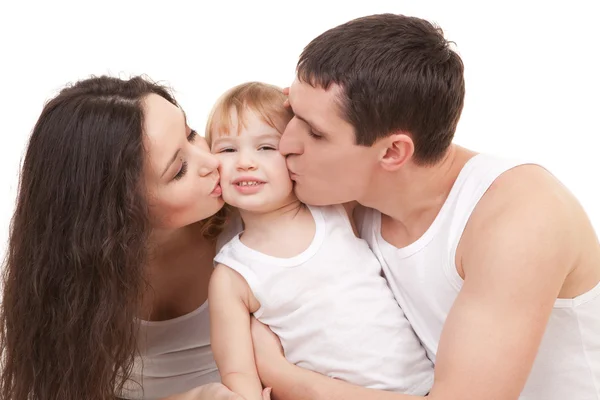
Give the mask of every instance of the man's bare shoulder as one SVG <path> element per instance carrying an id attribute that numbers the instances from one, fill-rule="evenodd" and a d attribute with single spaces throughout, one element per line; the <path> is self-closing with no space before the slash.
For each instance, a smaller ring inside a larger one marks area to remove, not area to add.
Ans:
<path id="1" fill-rule="evenodd" d="M 529 249 L 541 253 L 554 253 L 556 259 L 562 259 L 566 274 L 571 274 L 574 279 L 573 286 L 580 286 L 580 280 L 594 281 L 600 270 L 600 250 L 597 237 L 587 215 L 578 201 L 572 194 L 559 180 L 543 167 L 531 164 L 527 164 L 512 168 L 499 176 L 484 195 L 476 207 L 465 229 L 459 250 L 461 257 L 457 265 L 462 276 L 469 267 L 462 261 L 470 260 L 475 267 L 479 260 L 485 259 L 486 254 L 495 254 L 512 251 L 516 243 L 528 243 Z M 577 279 L 581 271 L 582 278 Z"/>
<path id="2" fill-rule="evenodd" d="M 547 170 L 537 164 L 523 164 L 508 170 L 499 176 L 491 185 L 480 201 L 475 210 L 472 219 L 476 222 L 487 223 L 494 222 L 498 218 L 505 218 L 512 215 L 518 216 L 525 212 L 530 213 L 531 217 L 557 218 L 557 223 L 563 217 L 562 222 L 578 223 L 588 219 L 579 202 L 565 186 L 553 175 Z"/>

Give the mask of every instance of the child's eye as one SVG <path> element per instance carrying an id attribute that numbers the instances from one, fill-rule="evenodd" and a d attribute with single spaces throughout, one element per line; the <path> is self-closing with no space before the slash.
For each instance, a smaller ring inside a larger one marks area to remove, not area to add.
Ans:
<path id="1" fill-rule="evenodd" d="M 194 142 L 197 136 L 197 132 L 195 130 L 191 130 L 190 134 L 187 136 L 187 140 L 190 142 Z"/>
<path id="2" fill-rule="evenodd" d="M 216 153 L 231 153 L 235 152 L 235 149 L 231 148 L 223 148 L 225 149 L 221 149 Z"/>
<path id="3" fill-rule="evenodd" d="M 264 145 L 258 148 L 260 149 L 257 150 L 275 150 L 277 149 L 273 146 L 269 145 Z"/>

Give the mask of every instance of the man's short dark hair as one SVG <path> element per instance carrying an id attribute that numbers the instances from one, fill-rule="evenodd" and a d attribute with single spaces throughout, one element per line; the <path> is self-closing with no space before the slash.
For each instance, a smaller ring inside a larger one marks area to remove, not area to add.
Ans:
<path id="1" fill-rule="evenodd" d="M 423 19 L 395 14 L 380 14 L 355 19 L 325 32 L 309 43 L 301 54 L 297 67 L 297 75 L 301 81 L 327 89 L 332 83 L 341 86 L 340 105 L 342 116 L 355 127 L 356 144 L 370 146 L 378 139 L 402 131 L 410 135 L 415 144 L 415 160 L 422 164 L 433 164 L 442 158 L 452 141 L 463 106 L 465 92 L 462 60 L 456 52 L 451 49 L 440 28 Z"/>

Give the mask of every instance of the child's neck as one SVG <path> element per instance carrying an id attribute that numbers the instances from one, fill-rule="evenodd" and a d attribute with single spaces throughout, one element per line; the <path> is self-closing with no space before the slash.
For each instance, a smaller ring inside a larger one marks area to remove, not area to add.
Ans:
<path id="1" fill-rule="evenodd" d="M 260 237 L 264 239 L 271 238 L 281 237 L 282 233 L 286 230 L 285 228 L 290 226 L 290 222 L 302 215 L 307 211 L 299 200 L 295 196 L 277 208 L 266 212 L 255 212 L 244 210 L 239 210 L 240 215 L 244 223 L 244 236 Z"/>
<path id="2" fill-rule="evenodd" d="M 300 254 L 308 248 L 313 240 L 316 230 L 316 222 L 313 217 L 311 211 L 294 196 L 272 211 L 256 213 L 240 210 L 240 214 L 244 222 L 245 227 L 240 239 L 244 245 L 269 256 L 281 258 L 289 258 Z"/>

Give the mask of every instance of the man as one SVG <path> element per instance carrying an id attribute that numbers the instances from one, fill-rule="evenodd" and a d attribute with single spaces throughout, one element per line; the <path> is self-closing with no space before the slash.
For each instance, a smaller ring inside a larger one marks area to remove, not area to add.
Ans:
<path id="1" fill-rule="evenodd" d="M 354 215 L 359 231 L 377 255 L 399 303 L 435 365 L 435 381 L 428 398 L 444 400 L 491 399 L 600 399 L 600 246 L 588 218 L 575 198 L 549 172 L 538 166 L 479 154 L 451 143 L 464 104 L 463 63 L 444 38 L 442 31 L 422 19 L 386 14 L 356 19 L 323 33 L 306 47 L 298 62 L 297 77 L 289 89 L 289 102 L 295 114 L 281 139 L 280 150 L 286 157 L 297 195 L 306 203 L 318 205 L 358 202 Z M 265 385 L 273 388 L 274 398 L 295 400 L 300 399 L 415 399 L 419 397 L 362 388 L 289 365 L 266 328 L 254 324 L 255 350 L 259 371 Z"/>

